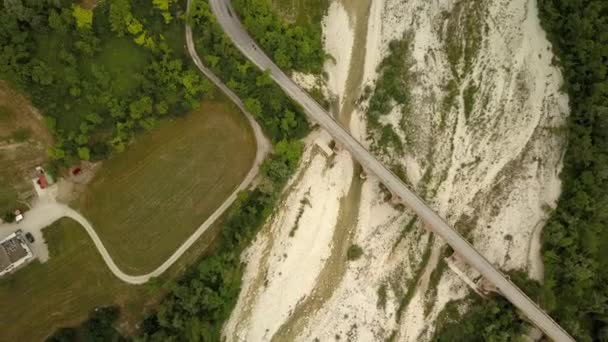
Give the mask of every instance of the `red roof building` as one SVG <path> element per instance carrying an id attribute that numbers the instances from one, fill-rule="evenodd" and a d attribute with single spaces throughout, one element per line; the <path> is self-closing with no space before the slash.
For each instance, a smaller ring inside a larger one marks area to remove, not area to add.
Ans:
<path id="1" fill-rule="evenodd" d="M 48 183 L 46 178 L 44 174 L 43 174 L 39 176 L 38 183 L 39 184 L 41 189 L 44 189 L 48 187 Z"/>

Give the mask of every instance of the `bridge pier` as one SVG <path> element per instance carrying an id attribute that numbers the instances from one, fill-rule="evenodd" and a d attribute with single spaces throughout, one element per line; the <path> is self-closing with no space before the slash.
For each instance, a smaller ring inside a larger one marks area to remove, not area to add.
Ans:
<path id="1" fill-rule="evenodd" d="M 467 265 L 457 253 L 453 253 L 451 256 L 444 258 L 444 260 L 450 269 L 475 292 L 482 297 L 486 297 L 492 293 L 499 293 L 498 289 L 490 283 L 478 272 Z"/>

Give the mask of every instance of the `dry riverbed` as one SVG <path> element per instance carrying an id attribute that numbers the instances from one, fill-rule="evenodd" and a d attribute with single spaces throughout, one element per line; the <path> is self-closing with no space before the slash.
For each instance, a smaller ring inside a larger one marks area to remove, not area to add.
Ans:
<path id="1" fill-rule="evenodd" d="M 441 215 L 463 232 L 489 260 L 504 270 L 524 269 L 535 279 L 542 279 L 539 243 L 541 229 L 560 192 L 559 174 L 564 144 L 562 129 L 567 115 L 567 97 L 559 91 L 562 81 L 559 71 L 551 65 L 551 48 L 540 26 L 535 0 L 494 0 L 486 2 L 404 0 L 336 1 L 332 1 L 324 24 L 325 48 L 335 61 L 327 61 L 325 90 L 334 100 L 334 114 L 365 144 L 370 144 L 366 124 L 366 102 L 356 104 L 365 85 L 375 86 L 377 67 L 387 53 L 389 41 L 409 37 L 409 78 L 410 106 L 404 109 L 397 105 L 384 119 L 402 140 L 405 150 L 380 157 L 403 168 L 408 182 L 431 203 Z M 331 140 L 322 132 L 315 131 L 308 139 L 304 161 L 285 192 L 282 204 L 242 258 L 248 264 L 239 301 L 223 332 L 229 341 L 301 341 L 344 339 L 364 341 L 376 340 L 423 341 L 432 337 L 435 321 L 448 301 L 462 298 L 471 292 L 466 283 L 442 261 L 448 254 L 443 242 L 426 231 L 409 210 L 392 205 L 373 175 L 361 180 L 359 168 L 344 150 L 328 158 L 314 144 L 318 139 Z M 346 250 L 352 243 L 361 246 L 364 254 L 358 260 L 346 261 Z M 308 75 L 297 75 L 298 82 L 308 88 L 319 82 Z M 465 274 L 474 277 L 474 272 L 456 262 Z"/>

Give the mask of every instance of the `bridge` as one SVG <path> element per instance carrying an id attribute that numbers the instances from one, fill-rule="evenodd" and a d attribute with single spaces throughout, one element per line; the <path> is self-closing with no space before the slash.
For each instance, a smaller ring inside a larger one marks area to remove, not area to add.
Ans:
<path id="1" fill-rule="evenodd" d="M 273 80 L 295 101 L 300 104 L 311 120 L 317 123 L 324 129 L 361 164 L 364 169 L 376 175 L 379 179 L 394 195 L 399 197 L 405 205 L 409 206 L 425 224 L 428 229 L 438 235 L 447 243 L 471 266 L 475 269 L 530 320 L 550 338 L 556 341 L 574 341 L 574 339 L 531 299 L 496 268 L 464 238 L 403 183 L 396 175 L 387 168 L 362 145 L 306 92 L 302 89 L 283 72 L 274 63 L 257 45 L 244 29 L 231 5 L 230 0 L 209 0 L 213 12 L 222 28 L 241 52 L 253 63 L 262 70 L 268 70 Z M 193 46 L 188 48 L 194 50 Z"/>

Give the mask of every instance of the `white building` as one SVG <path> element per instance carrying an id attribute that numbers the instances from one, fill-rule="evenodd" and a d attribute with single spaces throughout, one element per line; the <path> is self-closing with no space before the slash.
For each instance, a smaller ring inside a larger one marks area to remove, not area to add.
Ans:
<path id="1" fill-rule="evenodd" d="M 3 239 L 0 243 L 0 276 L 1 276 L 10 272 L 22 265 L 33 259 L 33 254 L 29 247 L 22 237 L 20 232 L 16 232 Z"/>

